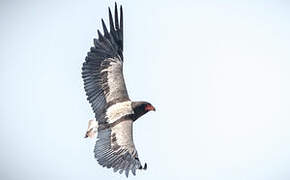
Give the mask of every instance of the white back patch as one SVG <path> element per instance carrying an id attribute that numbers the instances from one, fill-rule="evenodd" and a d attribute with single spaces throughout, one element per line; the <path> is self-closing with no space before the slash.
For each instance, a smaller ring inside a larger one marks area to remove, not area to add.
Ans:
<path id="1" fill-rule="evenodd" d="M 131 106 L 131 101 L 124 101 L 126 102 L 117 103 L 109 107 L 106 111 L 106 117 L 108 118 L 108 122 L 111 123 L 112 123 L 119 119 L 123 116 L 130 114 L 133 114 L 133 110 Z"/>

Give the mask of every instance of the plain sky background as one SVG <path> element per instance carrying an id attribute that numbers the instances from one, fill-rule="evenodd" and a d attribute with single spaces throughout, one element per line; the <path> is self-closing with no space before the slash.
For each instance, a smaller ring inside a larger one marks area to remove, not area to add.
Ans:
<path id="1" fill-rule="evenodd" d="M 151 102 L 156 108 L 157 112 L 147 114 L 134 124 L 134 140 L 142 163 L 148 162 L 148 171 L 138 171 L 136 177 L 131 176 L 128 178 L 141 180 L 156 179 L 233 180 L 290 180 L 290 3 L 286 1 L 242 1 L 227 0 L 215 1 L 207 0 L 203 1 L 185 0 L 173 1 L 167 0 L 151 0 L 141 1 L 124 0 L 116 2 L 123 5 L 125 26 L 125 55 L 124 73 L 131 100 L 145 100 Z M 96 34 L 97 28 L 101 28 L 101 17 L 108 21 L 108 6 L 114 7 L 114 1 L 89 0 L 77 1 L 28 1 L 7 0 L 0 2 L 0 100 L 0 180 L 38 180 L 125 179 L 125 175 L 120 175 L 98 165 L 93 156 L 94 140 L 83 138 L 89 120 L 94 116 L 85 96 L 81 74 L 81 66 Z"/>

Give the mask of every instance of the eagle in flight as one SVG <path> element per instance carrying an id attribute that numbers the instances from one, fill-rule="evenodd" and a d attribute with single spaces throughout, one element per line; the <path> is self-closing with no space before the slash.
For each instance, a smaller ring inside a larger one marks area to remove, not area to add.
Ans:
<path id="1" fill-rule="evenodd" d="M 123 173 L 128 177 L 130 170 L 134 176 L 137 168 L 141 170 L 147 168 L 147 164 L 141 165 L 133 140 L 133 122 L 146 113 L 150 111 L 155 111 L 155 109 L 150 103 L 143 101 L 131 101 L 129 98 L 123 76 L 123 15 L 122 6 L 120 6 L 120 16 L 119 18 L 117 4 L 115 3 L 114 21 L 109 7 L 109 24 L 110 28 L 109 32 L 102 18 L 103 35 L 98 29 L 98 39 L 94 39 L 94 45 L 87 54 L 82 69 L 82 76 L 84 83 L 84 88 L 89 102 L 95 114 L 95 120 L 90 120 L 87 132 L 85 137 L 93 137 L 97 132 L 97 138 L 94 150 L 94 155 L 99 164 L 104 167 L 111 168 L 116 172 Z"/>

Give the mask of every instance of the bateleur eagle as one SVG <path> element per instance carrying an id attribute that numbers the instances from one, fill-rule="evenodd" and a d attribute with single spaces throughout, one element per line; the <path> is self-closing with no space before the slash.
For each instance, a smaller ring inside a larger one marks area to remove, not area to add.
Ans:
<path id="1" fill-rule="evenodd" d="M 99 164 L 108 168 L 113 168 L 114 172 L 119 171 L 121 175 L 124 171 L 127 178 L 130 170 L 134 176 L 137 169 L 146 169 L 148 164 L 141 165 L 137 152 L 134 145 L 132 132 L 133 122 L 146 113 L 155 109 L 150 103 L 142 101 L 131 101 L 128 95 L 123 75 L 123 16 L 122 5 L 120 8 L 120 17 L 118 14 L 117 4 L 115 3 L 114 21 L 109 7 L 109 24 L 110 28 L 109 32 L 102 18 L 103 35 L 98 29 L 98 39 L 94 39 L 94 45 L 87 54 L 82 69 L 82 76 L 84 83 L 84 88 L 89 102 L 95 114 L 95 120 L 90 120 L 86 137 L 92 137 L 97 131 L 97 139 L 94 150 L 94 155 Z"/>

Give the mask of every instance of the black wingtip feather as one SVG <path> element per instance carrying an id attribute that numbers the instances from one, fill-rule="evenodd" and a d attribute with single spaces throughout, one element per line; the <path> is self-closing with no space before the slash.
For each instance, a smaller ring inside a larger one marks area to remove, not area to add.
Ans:
<path id="1" fill-rule="evenodd" d="M 103 19 L 101 19 L 104 33 L 105 37 L 109 38 L 109 33 L 107 29 L 106 25 Z"/>
<path id="2" fill-rule="evenodd" d="M 109 8 L 109 18 L 110 28 L 110 32 L 114 32 L 115 31 L 114 26 L 112 15 L 110 8 L 109 6 L 108 10 Z"/>
<path id="3" fill-rule="evenodd" d="M 117 4 L 115 1 L 115 27 L 117 31 L 119 28 L 119 24 L 118 15 L 118 11 Z"/>
<path id="4" fill-rule="evenodd" d="M 120 31 L 123 37 L 123 9 L 121 4 L 120 9 Z"/>
<path id="5" fill-rule="evenodd" d="M 99 30 L 97 30 L 98 35 L 100 40 L 103 41 L 104 41 L 104 37 L 103 36 Z"/>
<path id="6" fill-rule="evenodd" d="M 143 169 L 143 170 L 147 170 L 147 163 L 145 163 Z"/>

